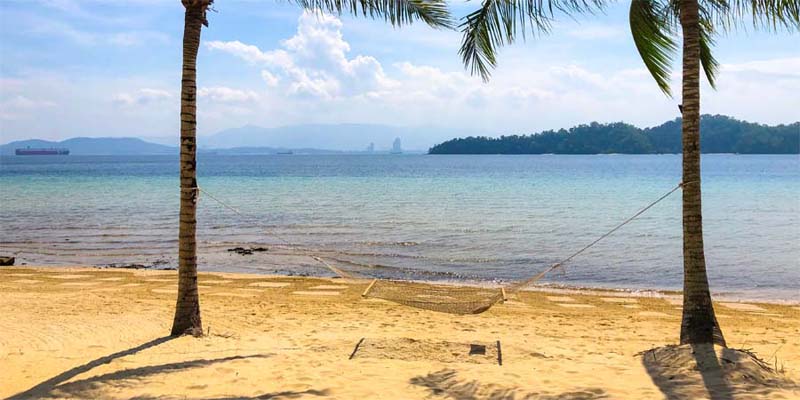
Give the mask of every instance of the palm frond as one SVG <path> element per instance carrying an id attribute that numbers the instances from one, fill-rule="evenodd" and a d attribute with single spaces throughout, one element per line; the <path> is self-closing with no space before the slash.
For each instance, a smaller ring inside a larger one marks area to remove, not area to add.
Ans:
<path id="1" fill-rule="evenodd" d="M 319 0 L 289 0 L 308 10 L 318 10 L 339 15 L 346 13 L 356 16 L 383 19 L 395 26 L 401 26 L 408 25 L 417 20 L 424 22 L 430 26 L 436 28 L 452 29 L 454 24 L 445 0 Z"/>
<path id="2" fill-rule="evenodd" d="M 677 52 L 674 27 L 669 9 L 663 7 L 654 0 L 631 0 L 629 15 L 630 28 L 636 48 L 646 67 L 662 91 L 668 96 L 672 96 L 669 83 L 674 59 Z M 717 62 L 711 58 L 713 64 Z"/>
<path id="3" fill-rule="evenodd" d="M 754 28 L 768 31 L 778 31 L 784 29 L 790 32 L 800 31 L 800 1 L 796 0 L 706 0 L 704 3 L 707 7 L 715 27 L 722 30 L 730 31 L 747 26 L 748 19 Z"/>
<path id="4" fill-rule="evenodd" d="M 459 53 L 466 68 L 473 74 L 479 74 L 485 82 L 489 80 L 492 70 L 496 65 L 496 53 L 499 47 L 513 43 L 519 34 L 525 39 L 527 31 L 534 35 L 548 33 L 556 13 L 571 15 L 578 13 L 593 13 L 601 10 L 607 0 L 483 0 L 480 8 L 463 17 L 460 27 L 462 31 L 462 43 Z"/>
<path id="5" fill-rule="evenodd" d="M 700 62 L 707 79 L 711 87 L 716 89 L 716 76 L 719 68 L 719 64 L 712 53 L 712 48 L 715 42 L 713 35 L 714 35 L 714 28 L 712 22 L 706 18 L 702 17 L 700 19 L 700 33 L 699 37 L 700 41 Z"/>

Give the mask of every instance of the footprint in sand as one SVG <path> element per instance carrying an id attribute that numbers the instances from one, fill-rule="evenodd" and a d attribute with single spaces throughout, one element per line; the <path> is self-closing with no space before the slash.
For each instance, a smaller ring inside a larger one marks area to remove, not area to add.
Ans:
<path id="1" fill-rule="evenodd" d="M 728 308 L 739 311 L 767 311 L 767 310 L 759 306 L 753 304 L 741 303 L 719 303 Z"/>
<path id="2" fill-rule="evenodd" d="M 556 302 L 575 302 L 575 299 L 571 297 L 565 296 L 546 296 L 546 297 L 549 301 Z"/>
<path id="3" fill-rule="evenodd" d="M 291 283 L 283 282 L 253 282 L 255 283 L 251 283 L 247 286 L 263 287 L 268 288 L 279 288 L 286 287 L 291 285 Z"/>
<path id="4" fill-rule="evenodd" d="M 298 295 L 302 295 L 323 296 L 335 296 L 340 295 L 340 292 L 332 291 L 295 291 L 291 294 Z"/>

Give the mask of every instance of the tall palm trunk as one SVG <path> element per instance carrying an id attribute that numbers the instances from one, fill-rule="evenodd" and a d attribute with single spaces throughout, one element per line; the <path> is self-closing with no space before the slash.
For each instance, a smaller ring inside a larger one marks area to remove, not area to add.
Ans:
<path id="1" fill-rule="evenodd" d="M 680 17 L 683 34 L 682 130 L 683 160 L 682 164 L 683 182 L 683 249 L 684 265 L 683 310 L 680 340 L 681 344 L 717 343 L 725 347 L 725 341 L 716 319 L 710 294 L 705 262 L 702 226 L 700 154 L 700 90 L 699 86 L 700 72 L 700 36 L 698 0 L 681 0 Z"/>
<path id="2" fill-rule="evenodd" d="M 180 126 L 181 130 L 180 157 L 180 202 L 179 225 L 179 274 L 177 304 L 171 334 L 180 335 L 187 333 L 201 336 L 202 330 L 197 282 L 196 222 L 197 183 L 196 178 L 196 62 L 204 16 L 208 1 L 192 1 L 184 0 L 185 12 L 185 21 L 183 41 L 183 64 L 181 94 Z"/>

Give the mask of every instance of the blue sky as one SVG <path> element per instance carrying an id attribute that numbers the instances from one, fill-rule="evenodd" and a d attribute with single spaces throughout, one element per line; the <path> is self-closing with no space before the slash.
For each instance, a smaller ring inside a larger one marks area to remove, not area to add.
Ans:
<path id="1" fill-rule="evenodd" d="M 303 123 L 376 123 L 400 126 L 443 126 L 493 134 L 526 133 L 590 122 L 624 121 L 647 127 L 677 117 L 677 99 L 662 95 L 641 64 L 627 29 L 627 2 L 612 5 L 605 15 L 556 21 L 553 34 L 503 48 L 493 80 L 487 84 L 465 72 L 457 55 L 460 33 L 433 30 L 421 24 L 397 30 L 380 21 L 308 14 L 285 2 L 246 0 L 218 0 L 204 33 L 199 56 L 199 134 L 206 135 L 228 128 L 251 124 L 269 127 Z M 183 11 L 179 0 L 1 0 L 0 5 L 0 142 L 32 137 L 58 139 L 76 136 L 177 136 Z M 719 38 L 715 54 L 723 65 L 717 91 L 704 87 L 702 110 L 770 124 L 798 121 L 800 111 L 800 34 L 771 34 L 748 32 Z M 451 4 L 459 17 L 478 4 L 474 2 Z"/>

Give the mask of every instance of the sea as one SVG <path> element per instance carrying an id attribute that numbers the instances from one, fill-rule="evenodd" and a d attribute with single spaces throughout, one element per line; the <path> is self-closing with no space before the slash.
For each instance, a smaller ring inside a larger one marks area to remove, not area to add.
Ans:
<path id="1" fill-rule="evenodd" d="M 199 154 L 198 166 L 200 193 L 197 238 L 200 270 L 272 274 L 332 276 L 331 270 L 311 258 L 318 255 L 340 269 L 357 276 L 482 284 L 500 284 L 526 278 L 573 254 L 675 187 L 680 181 L 681 155 L 287 155 L 228 155 Z M 176 267 L 179 194 L 178 159 L 172 156 L 69 156 L 14 156 L 0 158 L 0 255 L 16 255 L 17 264 Z M 714 294 L 747 299 L 800 302 L 800 158 L 796 155 L 753 155 L 707 154 L 702 157 L 703 216 L 708 274 Z M 635 291 L 679 290 L 682 284 L 681 198 L 679 190 L 543 279 L 542 285 L 605 288 Z M 243 255 L 230 250 L 237 247 L 265 250 Z"/>

